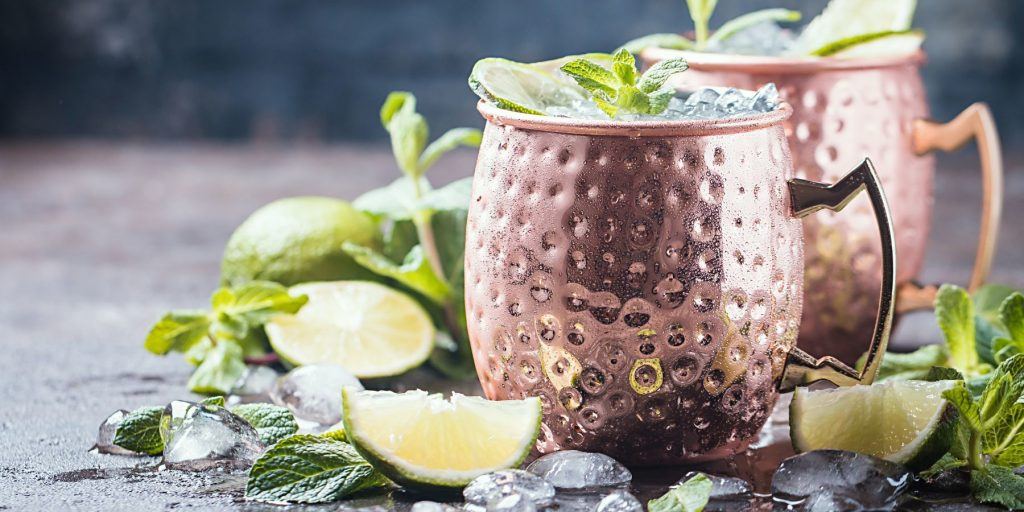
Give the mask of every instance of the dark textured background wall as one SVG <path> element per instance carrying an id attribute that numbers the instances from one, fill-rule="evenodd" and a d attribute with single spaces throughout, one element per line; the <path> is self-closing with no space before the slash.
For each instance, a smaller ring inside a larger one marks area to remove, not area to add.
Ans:
<path id="1" fill-rule="evenodd" d="M 215 0 L 0 0 L 0 136 L 29 137 L 66 136 L 235 140 L 358 139 L 382 138 L 376 111 L 387 90 L 406 89 L 416 93 L 432 125 L 438 130 L 460 124 L 481 125 L 464 78 L 477 58 L 500 55 L 523 61 L 546 59 L 572 53 L 610 50 L 625 40 L 645 33 L 687 30 L 691 25 L 681 0 Z M 930 62 L 924 71 L 935 118 L 946 119 L 973 100 L 992 103 L 1007 143 L 1024 139 L 1024 0 L 919 0 L 916 24 L 927 31 Z M 741 12 L 782 5 L 811 15 L 822 9 L 826 0 L 721 0 L 713 25 Z"/>

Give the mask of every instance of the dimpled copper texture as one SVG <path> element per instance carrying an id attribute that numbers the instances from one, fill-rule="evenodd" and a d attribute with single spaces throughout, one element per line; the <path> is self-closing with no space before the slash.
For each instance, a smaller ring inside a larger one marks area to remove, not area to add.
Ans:
<path id="1" fill-rule="evenodd" d="M 649 48 L 643 55 L 647 66 L 661 59 L 683 55 L 690 64 L 689 70 L 675 77 L 673 84 L 685 90 L 710 85 L 755 89 L 766 83 L 776 83 L 782 97 L 793 106 L 794 114 L 785 124 L 797 177 L 832 183 L 865 157 L 870 157 L 877 169 L 892 210 L 898 261 L 897 284 L 907 283 L 919 275 L 923 262 L 932 212 L 934 156 L 916 156 L 913 147 L 913 122 L 929 116 L 926 97 L 919 71 L 924 54 L 882 59 L 793 59 L 702 54 Z M 805 246 L 805 306 L 800 337 L 800 347 L 816 356 L 832 355 L 852 365 L 866 349 L 864 342 L 872 333 L 881 279 L 881 249 L 877 226 L 867 196 L 856 198 L 842 214 L 830 212 L 807 218 L 804 226 Z"/>
<path id="2" fill-rule="evenodd" d="M 603 452 L 630 464 L 654 465 L 723 457 L 742 450 L 766 420 L 776 399 L 775 384 L 796 338 L 802 303 L 802 224 L 791 216 L 787 182 L 794 172 L 781 123 L 790 108 L 740 121 L 671 122 L 637 129 L 640 123 L 586 122 L 509 113 L 481 103 L 480 110 L 488 120 L 477 164 L 467 233 L 466 299 L 469 330 L 477 371 L 486 395 L 493 400 L 540 396 L 544 417 L 538 450 L 574 449 Z"/>

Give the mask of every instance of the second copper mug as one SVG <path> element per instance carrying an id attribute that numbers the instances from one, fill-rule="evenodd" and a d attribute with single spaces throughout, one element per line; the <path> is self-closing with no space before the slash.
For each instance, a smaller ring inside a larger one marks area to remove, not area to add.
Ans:
<path id="1" fill-rule="evenodd" d="M 782 122 L 793 112 L 787 104 L 770 113 L 735 119 L 634 122 L 576 120 L 515 113 L 481 102 L 478 108 L 487 120 L 475 173 L 467 233 L 466 266 L 466 306 L 475 365 L 486 396 L 495 400 L 540 396 L 544 415 L 538 451 L 574 449 L 603 452 L 630 464 L 655 465 L 725 457 L 745 449 L 769 416 L 780 390 L 822 379 L 841 385 L 872 382 L 891 327 L 896 262 L 889 211 L 875 171 L 867 160 L 832 186 L 796 179 Z M 865 188 L 881 233 L 883 280 L 869 358 L 861 373 L 830 357 L 815 359 L 795 346 L 801 319 L 804 265 L 801 217 L 823 208 L 839 210 Z"/>
<path id="2" fill-rule="evenodd" d="M 650 48 L 641 53 L 646 66 L 667 58 L 684 57 L 690 69 L 673 77 L 673 85 L 685 89 L 708 85 L 726 85 L 750 90 L 774 82 L 783 98 L 792 104 L 795 114 L 785 123 L 798 177 L 821 181 L 835 180 L 867 154 L 876 163 L 893 211 L 899 267 L 896 307 L 898 313 L 931 307 L 937 287 L 916 285 L 925 257 L 933 200 L 934 150 L 951 151 L 972 140 L 977 140 L 981 161 L 982 202 L 980 227 L 973 271 L 967 288 L 974 290 L 984 282 L 993 261 L 1002 200 L 1002 164 L 996 127 L 986 104 L 973 104 L 948 124 L 931 121 L 919 68 L 924 61 L 924 53 L 867 58 L 811 58 L 726 55 Z M 872 296 L 881 281 L 877 232 L 868 202 L 857 199 L 846 214 L 817 216 L 806 223 L 806 292 L 801 345 L 811 353 L 832 354 L 851 364 L 865 349 L 862 340 L 872 328 L 870 316 L 878 304 Z"/>

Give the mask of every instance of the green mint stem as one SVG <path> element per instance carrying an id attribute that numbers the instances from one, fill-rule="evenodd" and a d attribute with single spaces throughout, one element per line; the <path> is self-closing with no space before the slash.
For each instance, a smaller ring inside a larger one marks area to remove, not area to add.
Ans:
<path id="1" fill-rule="evenodd" d="M 696 45 L 697 49 L 703 49 L 706 45 L 708 37 L 708 27 L 706 23 L 696 23 L 695 27 Z"/>
<path id="2" fill-rule="evenodd" d="M 418 238 L 425 255 L 434 273 L 443 281 L 448 282 L 442 266 L 436 240 L 430 220 L 430 214 L 422 211 L 417 211 L 413 217 L 413 222 L 416 228 Z M 414 189 L 414 194 L 417 202 L 421 200 L 423 195 L 419 177 L 412 178 Z"/>
<path id="3" fill-rule="evenodd" d="M 969 441 L 969 458 L 968 462 L 972 470 L 980 470 L 984 468 L 985 464 L 982 454 L 982 437 L 979 432 L 972 430 Z"/>

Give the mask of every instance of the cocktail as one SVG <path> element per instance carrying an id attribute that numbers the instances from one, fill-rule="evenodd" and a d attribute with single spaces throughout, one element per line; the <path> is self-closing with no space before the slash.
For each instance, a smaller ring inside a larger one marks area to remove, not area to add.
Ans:
<path id="1" fill-rule="evenodd" d="M 795 179 L 782 122 L 793 112 L 768 85 L 758 91 L 702 89 L 680 99 L 664 82 L 687 67 L 684 60 L 664 61 L 639 76 L 628 51 L 610 55 L 590 55 L 537 64 L 488 59 L 477 64 L 470 82 L 483 99 L 478 108 L 487 121 L 477 165 L 467 231 L 466 274 L 467 315 L 477 372 L 490 399 L 540 397 L 545 417 L 538 447 L 545 452 L 568 448 L 605 453 L 632 464 L 665 464 L 724 457 L 743 450 L 768 418 L 779 391 L 806 381 L 825 379 L 840 385 L 871 382 L 889 333 L 895 266 L 888 210 L 874 171 L 867 160 L 832 186 Z M 803 302 L 803 245 L 799 217 L 823 208 L 841 210 L 861 189 L 867 189 L 880 232 L 885 279 L 866 366 L 859 372 L 831 358 L 815 359 L 795 347 Z M 707 102 L 711 94 L 731 101 Z"/>
<path id="2" fill-rule="evenodd" d="M 925 90 L 918 70 L 926 58 L 920 47 L 925 34 L 911 29 L 914 1 L 855 2 L 835 0 L 798 35 L 777 25 L 799 19 L 799 13 L 777 9 L 748 14 L 727 23 L 708 36 L 707 21 L 714 2 L 688 2 L 698 28 L 695 42 L 674 33 L 649 36 L 626 44 L 650 65 L 667 58 L 686 57 L 691 70 L 672 78 L 672 84 L 685 90 L 713 83 L 751 89 L 774 82 L 781 96 L 793 106 L 794 115 L 785 122 L 797 176 L 814 180 L 835 180 L 867 153 L 877 165 L 892 206 L 899 262 L 897 312 L 931 307 L 936 287 L 915 284 L 923 264 L 932 212 L 934 163 L 932 151 L 951 151 L 972 140 L 978 140 L 984 193 L 976 257 L 968 288 L 974 290 L 984 282 L 992 262 L 1001 207 L 1002 169 L 999 143 L 992 117 L 985 104 L 974 104 L 946 125 L 930 121 Z M 806 223 L 806 296 L 801 345 L 816 354 L 833 354 L 852 364 L 865 349 L 858 341 L 871 330 L 870 314 L 878 305 L 872 294 L 880 282 L 880 248 L 868 202 L 857 199 L 848 214 L 817 216 Z"/>

